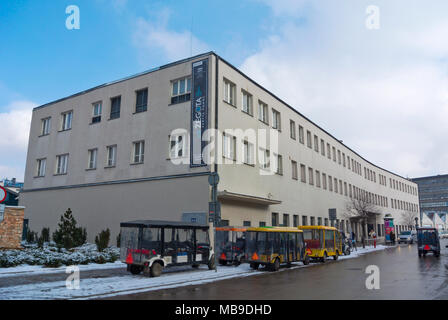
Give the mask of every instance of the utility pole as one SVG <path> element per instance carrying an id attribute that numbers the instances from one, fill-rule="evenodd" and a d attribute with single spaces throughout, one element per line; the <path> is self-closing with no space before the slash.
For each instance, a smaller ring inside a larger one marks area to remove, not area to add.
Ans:
<path id="1" fill-rule="evenodd" d="M 209 225 L 212 230 L 213 231 L 209 234 L 213 234 L 213 244 L 214 252 L 215 268 L 215 272 L 217 272 L 217 259 L 216 236 L 216 227 L 220 225 L 221 219 L 221 211 L 220 204 L 217 199 L 217 187 L 219 183 L 219 176 L 217 172 L 212 172 L 209 176 L 209 183 L 212 188 L 211 201 L 209 204 Z"/>

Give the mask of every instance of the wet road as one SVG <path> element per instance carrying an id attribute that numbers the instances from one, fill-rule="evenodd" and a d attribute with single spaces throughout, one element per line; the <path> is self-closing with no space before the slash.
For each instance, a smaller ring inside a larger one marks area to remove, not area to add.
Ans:
<path id="1" fill-rule="evenodd" d="M 208 284 L 156 291 L 117 297 L 112 299 L 135 299 L 168 300 L 183 299 L 187 300 L 240 299 L 272 300 L 279 299 L 285 300 L 294 299 L 448 299 L 448 257 L 447 240 L 441 240 L 441 255 L 438 259 L 429 254 L 424 258 L 418 258 L 416 245 L 400 245 L 396 247 L 364 255 L 358 258 L 336 261 L 328 261 L 325 265 L 317 264 L 311 267 L 288 270 L 277 273 L 271 273 L 267 272 L 256 276 L 220 281 Z M 368 265 L 375 265 L 379 267 L 380 273 L 380 290 L 367 290 L 365 283 L 368 276 L 365 272 Z"/>

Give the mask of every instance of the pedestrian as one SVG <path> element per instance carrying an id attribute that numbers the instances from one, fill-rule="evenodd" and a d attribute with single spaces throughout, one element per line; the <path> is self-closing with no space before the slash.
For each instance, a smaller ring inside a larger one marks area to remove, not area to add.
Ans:
<path id="1" fill-rule="evenodd" d="M 393 245 L 395 245 L 395 234 L 393 230 L 390 232 L 390 238 Z"/>
<path id="2" fill-rule="evenodd" d="M 373 231 L 372 234 L 373 241 L 374 243 L 374 248 L 376 248 L 376 240 L 377 236 L 375 231 Z"/>
<path id="3" fill-rule="evenodd" d="M 356 236 L 354 232 L 352 230 L 351 239 L 352 245 L 355 250 L 357 251 L 356 242 Z"/>

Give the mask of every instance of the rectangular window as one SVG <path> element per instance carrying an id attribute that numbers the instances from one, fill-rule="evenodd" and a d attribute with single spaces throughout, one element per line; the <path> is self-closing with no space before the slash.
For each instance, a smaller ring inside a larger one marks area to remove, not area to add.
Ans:
<path id="1" fill-rule="evenodd" d="M 312 136 L 310 131 L 307 131 L 307 147 L 312 149 Z"/>
<path id="2" fill-rule="evenodd" d="M 277 110 L 272 109 L 272 126 L 274 129 L 281 130 L 281 123 L 280 112 L 276 111 Z"/>
<path id="3" fill-rule="evenodd" d="M 324 156 L 325 156 L 325 143 L 323 139 L 321 139 L 321 155 Z"/>
<path id="4" fill-rule="evenodd" d="M 347 166 L 350 171 L 351 169 L 351 161 L 349 156 L 347 156 Z"/>
<path id="5" fill-rule="evenodd" d="M 310 217 L 310 225 L 313 226 L 315 225 L 315 217 Z"/>
<path id="6" fill-rule="evenodd" d="M 243 226 L 248 227 L 252 226 L 251 225 L 251 221 L 243 221 Z"/>
<path id="7" fill-rule="evenodd" d="M 135 112 L 138 113 L 147 111 L 148 97 L 148 88 L 144 89 L 143 89 L 136 92 L 136 108 Z"/>
<path id="8" fill-rule="evenodd" d="M 113 146 L 108 146 L 107 149 L 107 167 L 112 167 L 116 166 L 117 150 L 117 146 L 115 145 Z"/>
<path id="9" fill-rule="evenodd" d="M 304 144 L 304 129 L 303 127 L 299 125 L 299 142 L 303 144 Z"/>
<path id="10" fill-rule="evenodd" d="M 281 155 L 277 155 L 275 153 L 273 158 L 274 160 L 274 168 L 273 168 L 276 174 L 282 175 L 283 174 L 283 170 L 282 157 Z"/>
<path id="11" fill-rule="evenodd" d="M 316 173 L 316 186 L 320 188 L 321 187 L 321 183 L 320 172 L 318 171 L 314 172 Z"/>
<path id="12" fill-rule="evenodd" d="M 47 117 L 49 118 L 42 119 L 41 132 L 41 134 L 42 136 L 50 134 L 51 124 L 51 117 Z"/>
<path id="13" fill-rule="evenodd" d="M 343 167 L 346 167 L 346 158 L 345 153 L 342 153 L 343 165 Z"/>
<path id="14" fill-rule="evenodd" d="M 247 92 L 243 90 L 242 91 L 242 111 L 250 115 L 253 115 L 253 110 L 252 95 Z"/>
<path id="15" fill-rule="evenodd" d="M 236 103 L 235 97 L 236 89 L 236 85 L 232 83 L 226 79 L 224 79 L 224 101 L 232 105 L 233 106 L 235 106 L 235 101 Z"/>
<path id="16" fill-rule="evenodd" d="M 338 182 L 337 178 L 334 178 L 334 192 L 337 193 L 338 193 Z"/>
<path id="17" fill-rule="evenodd" d="M 278 226 L 279 220 L 278 213 L 274 213 L 273 211 L 272 216 L 272 226 Z"/>
<path id="18" fill-rule="evenodd" d="M 46 159 L 38 159 L 37 162 L 37 166 L 36 177 L 43 177 L 45 176 L 46 166 Z"/>
<path id="19" fill-rule="evenodd" d="M 300 165 L 301 173 L 301 181 L 305 183 L 306 183 L 306 166 L 302 164 Z"/>
<path id="20" fill-rule="evenodd" d="M 296 125 L 294 121 L 292 120 L 290 120 L 290 137 L 295 140 L 296 140 Z"/>
<path id="21" fill-rule="evenodd" d="M 235 160 L 236 148 L 236 137 L 234 137 L 224 133 L 223 136 L 223 156 L 226 158 L 233 160 Z"/>
<path id="22" fill-rule="evenodd" d="M 333 155 L 333 161 L 336 162 L 336 148 L 334 147 L 332 147 Z"/>
<path id="23" fill-rule="evenodd" d="M 139 164 L 144 162 L 144 156 L 145 142 L 143 141 L 133 142 L 133 163 L 135 164 Z"/>
<path id="24" fill-rule="evenodd" d="M 298 227 L 299 225 L 298 226 L 299 220 L 299 216 L 297 215 L 293 215 L 293 227 Z"/>
<path id="25" fill-rule="evenodd" d="M 313 170 L 312 168 L 308 168 L 308 172 L 309 182 L 310 185 L 314 185 L 314 175 Z"/>
<path id="26" fill-rule="evenodd" d="M 88 169 L 96 169 L 97 165 L 97 149 L 90 149 L 92 150 L 88 150 Z"/>
<path id="27" fill-rule="evenodd" d="M 270 158 L 269 151 L 265 149 L 261 148 L 260 147 L 259 151 L 261 155 L 261 161 L 260 165 L 262 169 L 268 169 L 270 166 L 270 161 L 269 163 Z"/>
<path id="28" fill-rule="evenodd" d="M 69 112 L 62 113 L 62 118 L 61 131 L 71 130 L 72 126 L 73 111 L 69 111 Z"/>
<path id="29" fill-rule="evenodd" d="M 269 122 L 268 117 L 268 105 L 260 101 L 259 102 L 259 120 L 266 124 L 270 123 Z"/>
<path id="30" fill-rule="evenodd" d="M 316 135 L 314 135 L 314 150 L 317 152 L 319 152 L 319 143 L 318 136 Z"/>
<path id="31" fill-rule="evenodd" d="M 328 159 L 331 159 L 331 147 L 329 143 L 327 143 L 327 155 Z"/>
<path id="32" fill-rule="evenodd" d="M 178 134 L 176 135 L 171 135 L 169 138 L 169 144 L 170 148 L 169 153 L 170 159 L 173 159 L 182 158 L 186 156 L 187 144 L 186 134 Z"/>
<path id="33" fill-rule="evenodd" d="M 120 118 L 121 100 L 121 96 L 117 97 L 115 97 L 111 99 L 111 104 L 110 119 L 115 119 Z"/>
<path id="34" fill-rule="evenodd" d="M 58 175 L 67 174 L 68 160 L 68 154 L 64 154 L 66 155 L 58 155 L 56 160 L 56 174 Z"/>
<path id="35" fill-rule="evenodd" d="M 327 188 L 327 177 L 325 173 L 322 173 L 322 186 L 325 191 Z"/>
<path id="36" fill-rule="evenodd" d="M 171 84 L 172 89 L 171 92 L 171 104 L 184 103 L 182 102 L 190 101 L 191 97 L 191 77 L 186 77 L 184 78 L 172 81 Z"/>
<path id="37" fill-rule="evenodd" d="M 94 103 L 92 109 L 92 124 L 101 122 L 102 108 L 102 102 L 96 102 L 98 103 Z"/>
<path id="38" fill-rule="evenodd" d="M 292 179 L 297 180 L 298 180 L 298 171 L 297 162 L 292 160 L 291 162 L 292 172 Z"/>
<path id="39" fill-rule="evenodd" d="M 254 155 L 253 157 L 254 149 L 253 144 L 247 141 L 244 141 L 243 144 L 243 163 L 251 165 L 255 164 L 254 163 Z"/>
<path id="40" fill-rule="evenodd" d="M 328 176 L 328 179 L 329 191 L 331 191 L 332 193 L 333 189 L 333 181 L 331 176 Z"/>
<path id="41" fill-rule="evenodd" d="M 289 214 L 283 214 L 283 226 L 285 227 L 289 227 L 290 223 L 289 218 Z"/>
<path id="42" fill-rule="evenodd" d="M 308 225 L 307 216 L 302 216 L 302 225 L 304 226 Z"/>
<path id="43" fill-rule="evenodd" d="M 338 164 L 342 164 L 341 153 L 341 151 L 339 150 L 337 151 L 338 159 Z"/>

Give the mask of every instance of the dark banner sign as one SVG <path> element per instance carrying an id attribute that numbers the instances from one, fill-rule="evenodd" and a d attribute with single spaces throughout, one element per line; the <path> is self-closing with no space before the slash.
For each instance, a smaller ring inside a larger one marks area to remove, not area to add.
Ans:
<path id="1" fill-rule="evenodd" d="M 204 161 L 202 152 L 208 142 L 201 141 L 204 133 L 208 128 L 208 59 L 199 61 L 192 63 L 192 98 L 191 121 L 191 126 L 190 157 L 190 167 L 206 166 Z"/>

